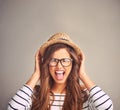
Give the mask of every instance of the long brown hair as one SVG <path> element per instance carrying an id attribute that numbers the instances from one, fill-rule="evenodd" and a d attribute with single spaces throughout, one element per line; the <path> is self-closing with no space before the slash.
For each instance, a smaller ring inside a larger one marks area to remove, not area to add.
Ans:
<path id="1" fill-rule="evenodd" d="M 82 59 L 76 55 L 76 54 L 73 48 L 65 44 L 61 44 L 57 43 L 59 44 L 55 44 L 47 48 L 42 59 L 40 66 L 41 73 L 40 82 L 40 87 L 36 86 L 36 91 L 34 92 L 33 99 L 32 110 L 50 110 L 50 97 L 51 91 L 50 91 L 53 85 L 54 81 L 49 72 L 49 67 L 48 67 L 50 59 L 51 59 L 53 53 L 57 50 L 63 48 L 65 48 L 68 52 L 73 60 L 72 68 L 71 72 L 68 77 L 67 80 L 66 90 L 66 94 L 62 110 L 82 110 L 83 103 L 85 102 L 87 98 L 87 94 L 85 92 L 83 98 L 83 92 L 82 88 L 80 84 L 78 72 L 79 72 L 81 61 Z"/>

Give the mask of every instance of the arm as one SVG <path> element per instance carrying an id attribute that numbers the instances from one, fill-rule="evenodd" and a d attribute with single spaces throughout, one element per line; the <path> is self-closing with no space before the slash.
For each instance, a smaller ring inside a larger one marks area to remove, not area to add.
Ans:
<path id="1" fill-rule="evenodd" d="M 80 79 L 88 90 L 90 90 L 93 86 L 94 88 L 95 84 L 88 76 L 85 71 L 85 57 L 82 51 L 80 58 L 81 60 L 81 62 L 79 74 Z"/>
<path id="2" fill-rule="evenodd" d="M 32 88 L 28 87 L 30 86 L 24 85 L 11 99 L 8 105 L 8 106 L 7 110 L 30 110 L 32 103 L 32 99 L 31 99 L 33 92 Z"/>
<path id="3" fill-rule="evenodd" d="M 113 106 L 112 101 L 108 95 L 103 91 L 102 90 L 100 87 L 96 86 L 96 85 L 88 76 L 85 71 L 85 67 L 84 63 L 85 61 L 85 57 L 83 53 L 82 53 L 80 57 L 82 58 L 80 69 L 79 74 L 79 76 L 81 80 L 85 86 L 88 90 L 90 95 L 89 94 L 88 102 L 86 103 L 89 103 L 85 106 L 91 110 L 113 110 Z"/>
<path id="4" fill-rule="evenodd" d="M 89 104 L 89 108 L 93 107 L 97 109 L 98 110 L 113 110 L 113 105 L 112 101 L 108 95 L 99 87 L 97 86 L 92 87 L 94 88 L 90 88 L 92 89 L 88 92 L 90 92 L 88 104 Z"/>
<path id="5" fill-rule="evenodd" d="M 38 50 L 35 56 L 35 65 L 34 72 L 31 77 L 26 83 L 26 85 L 30 86 L 33 90 L 38 81 L 40 77 L 40 58 L 41 60 L 40 55 L 40 51 Z"/>
<path id="6" fill-rule="evenodd" d="M 38 50 L 35 56 L 35 65 L 34 72 L 30 78 L 26 83 L 14 96 L 13 98 L 12 96 L 10 103 L 9 101 L 8 110 L 18 109 L 21 110 L 30 110 L 30 109 L 32 105 L 32 100 L 33 90 L 38 81 L 40 77 L 40 65 L 39 67 L 40 61 L 40 54 L 39 50 Z"/>

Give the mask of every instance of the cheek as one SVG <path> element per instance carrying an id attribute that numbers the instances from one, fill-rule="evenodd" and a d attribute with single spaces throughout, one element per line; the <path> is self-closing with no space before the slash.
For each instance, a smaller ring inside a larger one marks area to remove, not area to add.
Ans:
<path id="1" fill-rule="evenodd" d="M 71 65 L 68 69 L 67 67 L 67 73 L 70 74 L 72 67 Z"/>
<path id="2" fill-rule="evenodd" d="M 53 67 L 49 67 L 49 71 L 51 75 L 52 73 L 53 75 L 54 69 Z"/>

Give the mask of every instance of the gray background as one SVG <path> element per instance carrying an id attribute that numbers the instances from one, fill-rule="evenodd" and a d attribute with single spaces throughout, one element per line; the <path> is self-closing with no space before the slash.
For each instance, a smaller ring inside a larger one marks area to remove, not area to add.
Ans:
<path id="1" fill-rule="evenodd" d="M 120 72 L 120 48 L 119 50 L 120 42 L 120 0 L 0 0 L 0 109 L 5 110 L 8 102 L 15 93 L 29 78 L 33 72 L 34 66 L 34 59 L 35 53 L 42 43 L 46 41 L 50 36 L 57 32 L 65 32 L 70 35 L 74 42 L 79 45 L 84 52 L 86 56 L 86 69 L 87 73 L 96 84 L 100 86 L 103 90 L 107 92 L 112 99 L 114 104 L 114 110 L 119 110 L 120 106 L 120 86 L 119 82 Z"/>

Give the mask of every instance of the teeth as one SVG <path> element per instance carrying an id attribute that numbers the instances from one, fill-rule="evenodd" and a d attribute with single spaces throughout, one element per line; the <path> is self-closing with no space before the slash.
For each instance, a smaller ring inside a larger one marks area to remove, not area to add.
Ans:
<path id="1" fill-rule="evenodd" d="M 57 70 L 55 71 L 56 79 L 59 80 L 63 80 L 64 78 L 64 71 L 62 70 Z"/>
<path id="2" fill-rule="evenodd" d="M 64 73 L 64 71 L 56 71 L 56 73 L 60 74 Z"/>

